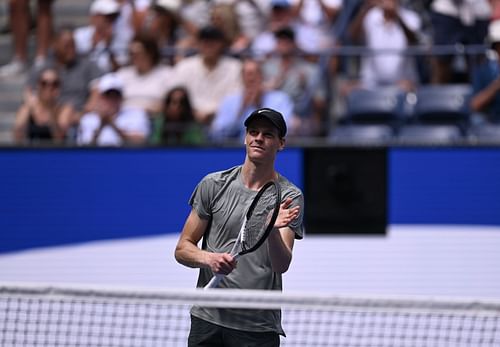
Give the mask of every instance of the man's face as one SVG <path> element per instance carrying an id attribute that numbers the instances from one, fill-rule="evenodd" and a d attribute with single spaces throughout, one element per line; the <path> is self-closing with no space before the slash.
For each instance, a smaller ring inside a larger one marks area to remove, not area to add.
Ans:
<path id="1" fill-rule="evenodd" d="M 199 45 L 201 55 L 206 58 L 211 59 L 218 59 L 222 54 L 224 50 L 225 45 L 223 40 L 215 39 L 202 39 L 204 40 L 200 40 Z"/>
<path id="2" fill-rule="evenodd" d="M 252 88 L 259 87 L 262 83 L 262 76 L 258 63 L 254 62 L 245 62 L 243 66 L 242 73 L 242 81 L 246 88 Z"/>
<path id="3" fill-rule="evenodd" d="M 285 140 L 279 136 L 278 129 L 268 120 L 264 118 L 259 118 L 254 120 L 248 125 L 245 137 L 246 151 L 249 158 L 254 161 L 263 162 L 274 161 L 277 152 L 284 148 Z"/>
<path id="4" fill-rule="evenodd" d="M 280 55 L 285 56 L 290 56 L 294 54 L 295 52 L 295 44 L 293 40 L 286 38 L 278 38 L 276 42 L 276 50 Z"/>
<path id="5" fill-rule="evenodd" d="M 66 64 L 70 63 L 76 59 L 76 51 L 74 39 L 72 33 L 69 31 L 65 31 L 59 35 L 54 44 L 54 51 L 57 58 L 61 63 Z"/>
<path id="6" fill-rule="evenodd" d="M 112 34 L 113 27 L 114 21 L 114 16 L 98 14 L 96 15 L 91 16 L 90 20 L 92 25 L 94 26 L 96 31 L 101 34 Z"/>
<path id="7" fill-rule="evenodd" d="M 110 90 L 101 94 L 99 100 L 98 108 L 99 112 L 102 116 L 109 117 L 116 115 L 119 111 L 121 107 L 122 100 L 122 96 L 120 92 L 114 90 Z"/>

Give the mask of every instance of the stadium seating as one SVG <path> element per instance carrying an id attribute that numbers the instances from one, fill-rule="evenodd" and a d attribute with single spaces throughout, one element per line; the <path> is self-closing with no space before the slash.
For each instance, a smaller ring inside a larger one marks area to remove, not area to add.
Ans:
<path id="1" fill-rule="evenodd" d="M 375 89 L 361 89 L 352 91 L 347 97 L 346 102 L 346 122 L 353 124 L 384 124 L 392 126 L 395 131 L 402 121 L 404 100 L 404 93 L 397 88 L 379 88 Z"/>
<path id="2" fill-rule="evenodd" d="M 447 125 L 455 125 L 459 127 L 464 136 L 469 125 L 469 102 L 472 91 L 471 85 L 465 84 L 457 84 L 455 85 L 428 85 L 419 87 L 416 93 L 416 102 L 414 107 L 412 116 L 415 123 L 422 124 Z"/>
<path id="3" fill-rule="evenodd" d="M 388 125 L 380 124 L 365 125 L 359 124 L 353 124 L 351 125 L 340 125 L 333 130 L 328 139 L 329 142 L 333 144 L 350 144 L 373 145 L 386 143 L 392 140 L 394 136 L 394 132 L 392 127 Z"/>
<path id="4" fill-rule="evenodd" d="M 457 125 L 408 125 L 402 128 L 398 138 L 402 143 L 421 144 L 451 144 L 459 142 L 464 139 L 463 138 L 461 130 Z"/>
<path id="5" fill-rule="evenodd" d="M 500 124 L 487 124 L 483 125 L 477 126 L 471 129 L 471 139 L 478 143 L 491 144 L 500 144 Z"/>

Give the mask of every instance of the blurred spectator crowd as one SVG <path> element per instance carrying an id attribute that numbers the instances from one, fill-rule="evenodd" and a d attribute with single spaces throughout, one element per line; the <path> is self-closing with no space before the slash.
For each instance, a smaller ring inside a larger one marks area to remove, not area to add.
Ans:
<path id="1" fill-rule="evenodd" d="M 62 25 L 54 29 L 52 7 L 54 0 L 38 0 L 36 51 L 33 59 L 28 58 L 26 41 L 29 34 L 29 0 L 11 0 L 9 4 L 13 49 L 12 61 L 0 68 L 0 80 L 25 75 L 24 100 L 16 115 L 14 137 L 18 144 L 45 143 L 110 146 L 131 145 L 187 145 L 220 144 L 243 141 L 245 117 L 258 107 L 272 107 L 283 113 L 289 127 L 291 140 L 322 139 L 337 141 L 355 138 L 381 140 L 398 136 L 423 137 L 436 133 L 435 139 L 465 138 L 486 128 L 496 136 L 500 136 L 500 73 L 500 0 L 211 0 L 94 0 L 90 5 L 87 26 Z"/>

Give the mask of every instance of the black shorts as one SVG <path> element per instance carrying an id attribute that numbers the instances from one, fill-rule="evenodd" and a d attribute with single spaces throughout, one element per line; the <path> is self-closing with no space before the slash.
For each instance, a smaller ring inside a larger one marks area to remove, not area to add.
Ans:
<path id="1" fill-rule="evenodd" d="M 193 316 L 191 316 L 191 328 L 188 340 L 188 347 L 207 347 L 211 346 L 230 347 L 278 347 L 280 344 L 280 338 L 278 333 L 274 332 L 252 332 L 233 329 L 220 326 L 214 324 Z"/>

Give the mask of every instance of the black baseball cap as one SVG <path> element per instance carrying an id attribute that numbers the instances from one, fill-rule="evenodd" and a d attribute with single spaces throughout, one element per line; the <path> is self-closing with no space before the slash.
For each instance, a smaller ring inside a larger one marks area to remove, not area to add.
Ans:
<path id="1" fill-rule="evenodd" d="M 261 108 L 252 112 L 245 121 L 244 124 L 247 128 L 251 121 L 257 118 L 264 118 L 268 120 L 278 129 L 280 137 L 285 137 L 287 130 L 287 126 L 282 114 L 274 109 L 268 108 Z"/>

